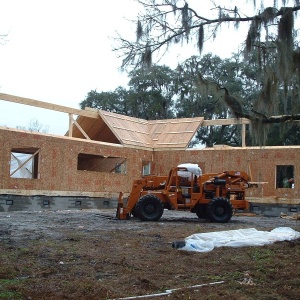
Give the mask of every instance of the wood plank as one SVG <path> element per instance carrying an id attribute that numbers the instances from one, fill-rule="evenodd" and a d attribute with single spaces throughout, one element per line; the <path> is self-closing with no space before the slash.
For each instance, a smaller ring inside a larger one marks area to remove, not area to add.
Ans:
<path id="1" fill-rule="evenodd" d="M 90 140 L 90 138 L 85 132 L 82 128 L 77 122 L 76 120 L 73 120 L 74 125 L 77 127 L 84 136 L 86 139 Z"/>
<path id="2" fill-rule="evenodd" d="M 180 145 L 181 144 L 186 145 L 186 142 L 168 142 L 170 143 L 166 142 L 164 143 L 160 142 L 162 143 L 157 143 L 157 145 Z"/>
<path id="3" fill-rule="evenodd" d="M 145 141 L 137 140 L 136 140 L 125 138 L 123 138 L 124 141 L 133 142 L 141 144 L 145 144 L 149 145 L 151 144 Z"/>
<path id="4" fill-rule="evenodd" d="M 242 131 L 241 135 L 242 141 L 242 147 L 246 147 L 246 124 L 242 124 Z"/>
<path id="5" fill-rule="evenodd" d="M 46 109 L 67 113 L 84 116 L 98 119 L 100 117 L 98 113 L 98 111 L 82 110 L 59 105 L 41 101 L 12 95 L 8 94 L 0 93 L 0 100 L 22 104 L 41 108 Z"/>
<path id="6" fill-rule="evenodd" d="M 104 116 L 108 118 L 118 119 L 124 121 L 124 120 L 129 122 L 141 124 L 148 125 L 148 121 L 146 120 L 141 119 L 133 117 L 127 117 L 129 116 L 113 113 L 111 113 L 103 110 L 99 110 L 98 112 L 100 116 Z"/>
<path id="7" fill-rule="evenodd" d="M 193 123 L 197 122 L 197 118 L 193 118 L 189 120 L 187 119 L 182 119 L 184 120 L 178 119 L 177 118 L 175 122 L 175 119 L 167 124 L 176 124 L 189 123 Z M 198 120 L 199 122 L 202 120 Z M 199 126 L 201 125 L 200 123 Z"/>
<path id="8" fill-rule="evenodd" d="M 71 137 L 73 136 L 73 125 L 72 127 L 73 123 L 73 115 L 69 113 L 69 127 L 68 136 Z"/>
<path id="9" fill-rule="evenodd" d="M 119 192 L 112 193 L 110 192 L 91 192 L 77 191 L 79 190 L 73 191 L 51 190 L 35 190 L 15 189 L 0 189 L 0 193 L 6 195 L 14 195 L 35 196 L 65 196 L 74 197 L 83 196 L 87 197 L 112 198 L 112 197 L 116 198 L 119 196 Z"/>
<path id="10" fill-rule="evenodd" d="M 178 131 L 174 132 L 170 131 L 168 132 L 164 132 L 164 134 L 179 134 L 190 133 L 194 133 L 194 131 Z"/>
<path id="11" fill-rule="evenodd" d="M 130 131 L 143 134 L 149 135 L 149 132 L 142 131 L 134 129 L 127 128 L 118 126 L 112 126 L 116 129 L 124 130 L 126 131 Z"/>
<path id="12" fill-rule="evenodd" d="M 202 126 L 213 126 L 230 125 L 246 124 L 250 124 L 251 122 L 249 119 L 243 118 L 238 119 L 232 118 L 228 119 L 224 119 L 208 120 L 204 120 L 202 124 Z"/>
<path id="13" fill-rule="evenodd" d="M 271 197 L 246 197 L 247 200 L 252 203 L 255 203 L 260 204 L 258 203 L 265 204 L 284 204 L 295 205 L 299 205 L 299 203 L 300 199 L 298 198 L 289 199 L 289 198 L 277 197 L 273 197 L 269 196 Z"/>

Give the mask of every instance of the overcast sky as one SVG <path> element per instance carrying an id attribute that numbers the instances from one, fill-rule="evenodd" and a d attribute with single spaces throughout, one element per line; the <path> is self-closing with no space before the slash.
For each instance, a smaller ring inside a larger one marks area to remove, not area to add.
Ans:
<path id="1" fill-rule="evenodd" d="M 71 107 L 79 109 L 79 103 L 84 100 L 88 92 L 95 89 L 99 92 L 104 91 L 112 91 L 119 86 L 127 86 L 127 76 L 119 71 L 121 61 L 112 50 L 114 38 L 118 30 L 126 39 L 134 36 L 135 28 L 125 19 L 135 19 L 140 6 L 132 0 L 4 0 L 0 0 L 0 35 L 7 34 L 6 42 L 0 45 L 0 92 Z M 0 100 L 0 126 L 14 127 L 18 126 L 28 126 L 31 119 L 36 119 L 49 128 L 49 133 L 63 134 L 68 128 L 68 115 L 11 103 Z M 205 52 L 213 52 L 222 57 L 229 57 L 234 50 L 235 52 L 246 37 L 226 30 L 222 34 L 226 38 L 226 42 L 220 44 L 220 39 L 205 46 Z M 183 51 L 179 51 L 170 61 L 176 63 L 197 52 L 187 52 L 183 55 Z M 209 4 L 210 0 L 201 0 L 201 6 Z M 199 0 L 192 0 L 196 2 L 199 4 Z"/>

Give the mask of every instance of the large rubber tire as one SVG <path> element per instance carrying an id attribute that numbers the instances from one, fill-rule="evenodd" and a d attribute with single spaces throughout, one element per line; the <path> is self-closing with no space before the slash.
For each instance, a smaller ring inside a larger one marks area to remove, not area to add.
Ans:
<path id="1" fill-rule="evenodd" d="M 163 213 L 164 209 L 164 207 L 162 201 L 157 197 L 153 195 L 149 194 L 141 197 L 137 203 L 135 207 L 135 211 L 138 217 L 143 221 L 156 221 L 160 219 Z"/>
<path id="2" fill-rule="evenodd" d="M 136 204 L 131 211 L 131 215 L 136 218 L 137 216 L 138 218 L 138 215 L 136 211 Z"/>
<path id="3" fill-rule="evenodd" d="M 225 223 L 229 221 L 232 217 L 233 213 L 233 209 L 232 205 L 228 199 L 223 197 L 219 197 L 213 199 L 208 203 L 206 212 L 207 216 L 208 219 L 213 222 L 220 223 Z"/>
<path id="4" fill-rule="evenodd" d="M 207 205 L 205 204 L 199 204 L 198 206 L 197 204 L 196 212 L 196 216 L 197 214 L 198 218 L 205 218 L 203 219 L 207 218 L 206 212 L 207 208 Z"/>

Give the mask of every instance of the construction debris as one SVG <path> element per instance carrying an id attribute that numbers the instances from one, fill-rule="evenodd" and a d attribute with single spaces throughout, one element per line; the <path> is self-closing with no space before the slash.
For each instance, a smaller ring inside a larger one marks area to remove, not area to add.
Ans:
<path id="1" fill-rule="evenodd" d="M 280 218 L 292 220 L 300 220 L 300 213 L 295 213 L 289 216 L 289 215 L 282 213 L 281 212 Z"/>
<path id="2" fill-rule="evenodd" d="M 256 285 L 253 280 L 253 279 L 250 275 L 248 271 L 246 271 L 245 273 L 244 271 L 244 276 L 245 276 L 242 280 L 238 281 L 241 285 Z"/>
<path id="3" fill-rule="evenodd" d="M 165 295 L 169 296 L 174 292 L 181 290 L 188 289 L 193 289 L 208 286 L 213 285 L 226 283 L 223 281 L 217 281 L 219 282 L 215 282 L 204 284 L 202 284 L 190 286 L 183 288 L 179 288 L 169 289 L 162 292 L 153 294 L 149 294 L 134 296 L 127 297 L 121 298 L 109 299 L 112 300 L 128 300 L 145 298 L 167 296 Z"/>

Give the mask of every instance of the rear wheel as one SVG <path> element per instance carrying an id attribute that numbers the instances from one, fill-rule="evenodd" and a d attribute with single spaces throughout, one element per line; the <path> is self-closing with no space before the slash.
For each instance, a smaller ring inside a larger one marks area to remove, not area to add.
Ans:
<path id="1" fill-rule="evenodd" d="M 224 223 L 228 222 L 231 218 L 233 214 L 233 209 L 232 205 L 228 199 L 226 198 L 219 197 L 211 200 L 210 202 L 207 206 L 206 214 L 210 221 L 220 223 Z"/>
<path id="2" fill-rule="evenodd" d="M 163 213 L 164 207 L 162 201 L 157 197 L 153 195 L 149 194 L 141 197 L 137 203 L 135 207 L 135 211 L 137 215 L 141 220 L 146 221 L 156 221 L 160 219 Z"/>

